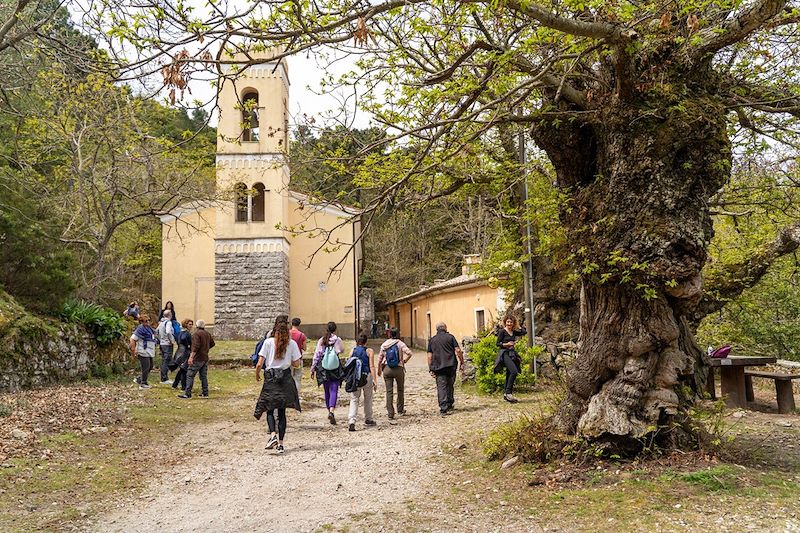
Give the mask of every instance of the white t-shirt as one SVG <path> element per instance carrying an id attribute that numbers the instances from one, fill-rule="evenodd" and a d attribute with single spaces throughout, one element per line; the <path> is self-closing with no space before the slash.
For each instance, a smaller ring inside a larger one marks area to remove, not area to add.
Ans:
<path id="1" fill-rule="evenodd" d="M 155 354 L 155 343 L 158 342 L 154 339 L 149 340 L 146 344 L 146 349 L 145 346 L 145 341 L 134 333 L 129 339 L 136 341 L 136 352 L 138 356 L 154 358 Z"/>
<path id="2" fill-rule="evenodd" d="M 275 339 L 270 336 L 262 345 L 259 356 L 264 358 L 265 362 L 263 367 L 264 369 L 275 368 L 289 368 L 292 362 L 302 359 L 302 355 L 296 342 L 290 339 L 287 347 L 286 352 L 282 358 L 275 359 Z"/>

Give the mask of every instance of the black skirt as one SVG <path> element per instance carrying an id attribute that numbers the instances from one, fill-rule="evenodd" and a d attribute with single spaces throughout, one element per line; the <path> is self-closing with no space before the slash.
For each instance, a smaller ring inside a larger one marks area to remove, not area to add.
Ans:
<path id="1" fill-rule="evenodd" d="M 261 392 L 255 407 L 254 417 L 259 420 L 264 412 L 276 409 L 293 408 L 300 412 L 301 408 L 298 394 L 290 367 L 286 369 L 267 369 L 264 373 L 264 380 Z"/>

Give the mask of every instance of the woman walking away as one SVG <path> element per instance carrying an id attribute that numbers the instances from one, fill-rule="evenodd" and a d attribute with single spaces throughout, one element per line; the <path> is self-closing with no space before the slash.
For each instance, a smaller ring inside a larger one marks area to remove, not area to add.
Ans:
<path id="1" fill-rule="evenodd" d="M 399 337 L 399 331 L 393 327 L 389 332 L 390 338 L 382 343 L 379 354 L 378 375 L 383 376 L 386 389 L 386 406 L 388 418 L 393 419 L 395 415 L 395 411 L 393 403 L 394 385 L 397 384 L 397 413 L 401 415 L 405 414 L 404 396 L 405 364 L 412 356 L 412 351 Z"/>
<path id="2" fill-rule="evenodd" d="M 177 340 L 178 346 L 176 353 L 173 360 L 173 365 L 176 367 L 170 370 L 178 370 L 172 385 L 172 389 L 177 389 L 179 385 L 182 392 L 186 387 L 186 379 L 188 367 L 188 359 L 191 353 L 191 329 L 195 323 L 190 319 L 185 319 L 181 324 L 181 331 Z"/>
<path id="3" fill-rule="evenodd" d="M 349 367 L 352 363 L 355 369 L 351 375 L 355 389 L 351 393 L 349 412 L 349 431 L 355 431 L 355 425 L 360 398 L 363 390 L 365 425 L 370 426 L 377 425 L 373 419 L 373 395 L 377 388 L 377 382 L 376 367 L 374 359 L 374 353 L 372 349 L 365 347 L 368 339 L 366 334 L 360 334 L 347 365 Z"/>
<path id="4" fill-rule="evenodd" d="M 311 369 L 311 378 L 316 377 L 318 384 L 324 387 L 325 402 L 329 412 L 328 417 L 330 423 L 335 426 L 336 422 L 334 413 L 337 401 L 339 387 L 342 379 L 342 368 L 339 356 L 343 351 L 341 339 L 334 334 L 338 326 L 333 322 L 328 322 L 326 333 L 317 343 Z"/>
<path id="5" fill-rule="evenodd" d="M 155 353 L 155 333 L 150 324 L 150 320 L 148 315 L 143 314 L 139 316 L 139 324 L 130 338 L 130 347 L 132 355 L 137 356 L 139 360 L 141 369 L 141 376 L 134 377 L 134 382 L 138 384 L 141 389 L 149 389 L 150 387 L 147 381 L 150 370 L 153 368 L 153 361 Z"/>
<path id="6" fill-rule="evenodd" d="M 259 358 L 256 368 L 256 380 L 261 380 L 261 369 L 264 368 L 264 381 L 260 395 L 256 405 L 254 416 L 258 421 L 266 411 L 270 436 L 266 446 L 267 450 L 277 445 L 277 453 L 282 454 L 285 450 L 283 443 L 287 425 L 286 418 L 286 408 L 291 407 L 301 411 L 299 399 L 290 368 L 302 365 L 302 356 L 296 342 L 290 338 L 288 325 L 286 321 L 277 322 L 273 331 L 273 336 L 265 340 L 259 353 Z"/>
<path id="7" fill-rule="evenodd" d="M 509 316 L 504 319 L 504 327 L 498 331 L 497 344 L 500 350 L 493 369 L 496 373 L 505 368 L 506 376 L 503 399 L 511 403 L 515 403 L 519 401 L 513 396 L 513 386 L 518 374 L 521 372 L 521 359 L 515 350 L 516 338 L 526 335 L 528 331 L 523 327 L 517 330 L 517 321 L 513 316 Z"/>

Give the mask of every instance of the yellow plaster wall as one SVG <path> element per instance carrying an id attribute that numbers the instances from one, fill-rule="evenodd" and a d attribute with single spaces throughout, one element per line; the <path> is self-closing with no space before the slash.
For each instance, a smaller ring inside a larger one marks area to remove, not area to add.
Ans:
<path id="1" fill-rule="evenodd" d="M 389 307 L 389 319 L 390 327 L 399 329 L 400 337 L 410 342 L 411 328 L 411 306 L 407 303 L 403 303 L 399 304 L 395 304 Z M 398 320 L 398 313 L 399 315 L 399 323 Z"/>
<path id="2" fill-rule="evenodd" d="M 392 305 L 389 313 L 391 325 L 395 326 L 396 320 L 394 316 L 396 309 L 400 311 L 400 326 L 401 336 L 408 339 L 412 334 L 412 316 L 417 317 L 413 326 L 414 345 L 420 348 L 426 348 L 428 338 L 435 333 L 436 323 L 442 321 L 447 324 L 449 332 L 455 336 L 460 342 L 465 336 L 476 336 L 476 310 L 483 309 L 486 327 L 490 327 L 499 319 L 497 307 L 498 290 L 483 285 L 426 296 L 413 299 L 411 308 L 408 304 Z M 428 328 L 427 313 L 430 313 L 430 332 Z"/>
<path id="3" fill-rule="evenodd" d="M 320 245 L 320 240 L 316 238 L 310 239 L 307 235 L 289 235 L 290 249 L 290 315 L 300 317 L 304 325 L 325 324 L 329 321 L 336 322 L 342 334 L 350 336 L 357 316 L 355 280 L 353 254 L 349 254 L 343 264 L 338 267 L 341 271 L 328 278 L 329 271 L 349 250 L 347 246 L 331 253 L 319 252 L 311 262 L 310 257 Z M 296 227 L 302 224 L 308 229 L 317 227 L 331 229 L 341 222 L 340 216 L 322 211 L 313 211 L 314 207 L 306 206 L 301 210 L 296 199 L 289 199 L 289 220 L 291 225 Z M 332 238 L 348 244 L 353 242 L 352 224 L 348 224 L 334 231 Z M 320 284 L 324 284 L 324 290 L 320 290 Z"/>
<path id="4" fill-rule="evenodd" d="M 201 210 L 187 213 L 177 220 L 173 219 L 162 224 L 162 305 L 170 300 L 174 303 L 178 319 L 182 322 L 185 318 L 202 319 L 209 325 L 214 325 L 214 238 L 213 231 L 216 214 L 214 207 Z"/>

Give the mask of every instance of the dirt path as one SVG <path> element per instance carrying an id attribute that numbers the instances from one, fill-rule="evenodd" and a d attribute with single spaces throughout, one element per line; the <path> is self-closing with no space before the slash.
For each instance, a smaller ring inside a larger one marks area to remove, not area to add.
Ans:
<path id="1" fill-rule="evenodd" d="M 368 530 L 451 530 L 459 523 L 462 530 L 492 531 L 501 528 L 496 516 L 481 516 L 443 504 L 450 494 L 448 462 L 437 460 L 443 449 L 457 447 L 464 434 L 516 416 L 519 408 L 492 399 L 456 393 L 456 413 L 446 417 L 439 416 L 434 382 L 427 372 L 423 353 L 416 353 L 409 364 L 406 382 L 406 415 L 389 422 L 384 407 L 384 388 L 381 382 L 375 401 L 376 427 L 366 428 L 361 417 L 355 433 L 348 432 L 346 416 L 350 395 L 341 390 L 336 427 L 328 423 L 321 392 L 305 375 L 302 393 L 304 412 L 290 412 L 285 455 L 262 451 L 266 437 L 265 422 L 255 422 L 251 415 L 258 386 L 254 383 L 252 395 L 235 399 L 230 413 L 241 413 L 226 422 L 200 426 L 174 439 L 174 444 L 188 451 L 184 467 L 170 469 L 154 479 L 145 492 L 109 511 L 92 527 L 98 531 L 311 531 L 331 529 Z M 407 523 L 410 516 L 419 523 Z"/>

